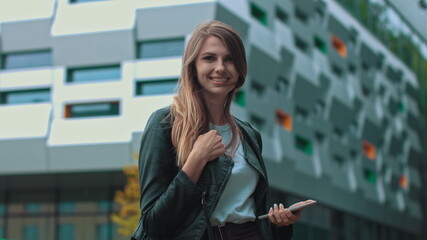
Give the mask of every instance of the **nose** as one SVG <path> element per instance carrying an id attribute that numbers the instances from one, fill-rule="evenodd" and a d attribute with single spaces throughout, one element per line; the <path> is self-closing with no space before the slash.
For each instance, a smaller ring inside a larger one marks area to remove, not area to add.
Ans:
<path id="1" fill-rule="evenodd" d="M 223 60 L 218 60 L 216 65 L 215 70 L 218 73 L 224 73 L 225 71 L 225 65 Z"/>

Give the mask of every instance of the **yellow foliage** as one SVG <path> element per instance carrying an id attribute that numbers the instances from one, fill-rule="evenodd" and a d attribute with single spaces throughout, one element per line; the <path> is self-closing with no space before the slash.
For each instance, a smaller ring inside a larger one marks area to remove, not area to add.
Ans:
<path id="1" fill-rule="evenodd" d="M 139 207 L 140 192 L 138 176 L 138 167 L 134 165 L 124 167 L 123 171 L 127 178 L 127 182 L 125 185 L 123 190 L 116 191 L 115 195 L 114 200 L 120 207 L 119 212 L 111 214 L 111 219 L 118 227 L 117 232 L 121 235 L 126 237 L 130 236 L 135 229 L 138 223 L 140 216 L 140 205 Z"/>

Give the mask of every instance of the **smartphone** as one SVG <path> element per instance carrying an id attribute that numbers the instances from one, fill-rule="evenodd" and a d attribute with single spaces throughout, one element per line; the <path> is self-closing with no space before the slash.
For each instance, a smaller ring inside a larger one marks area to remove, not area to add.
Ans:
<path id="1" fill-rule="evenodd" d="M 292 205 L 292 206 L 288 208 L 291 212 L 295 214 L 296 213 L 301 210 L 314 205 L 317 204 L 317 201 L 312 200 L 310 201 L 302 204 L 296 205 Z M 268 214 L 263 214 L 265 215 L 258 216 L 258 219 L 263 219 L 268 218 Z"/>

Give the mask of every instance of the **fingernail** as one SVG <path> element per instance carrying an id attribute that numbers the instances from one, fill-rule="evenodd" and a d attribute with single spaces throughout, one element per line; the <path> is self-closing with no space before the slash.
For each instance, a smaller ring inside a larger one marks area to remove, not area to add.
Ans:
<path id="1" fill-rule="evenodd" d="M 271 211 L 269 212 L 273 211 L 273 209 L 271 206 L 269 211 Z"/>
<path id="2" fill-rule="evenodd" d="M 279 208 L 284 208 L 284 205 L 282 204 L 278 205 L 281 207 Z"/>
<path id="3" fill-rule="evenodd" d="M 279 207 L 278 206 L 275 202 L 274 207 L 275 208 Z"/>

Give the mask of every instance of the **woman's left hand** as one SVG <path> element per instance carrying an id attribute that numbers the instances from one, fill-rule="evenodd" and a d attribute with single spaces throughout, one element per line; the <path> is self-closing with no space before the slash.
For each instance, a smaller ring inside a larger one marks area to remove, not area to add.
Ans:
<path id="1" fill-rule="evenodd" d="M 285 209 L 283 204 L 274 204 L 274 205 L 270 210 L 268 214 L 269 214 L 269 218 L 272 223 L 279 226 L 287 226 L 295 223 L 301 216 L 302 209 L 295 214 L 292 213 L 289 209 Z"/>

